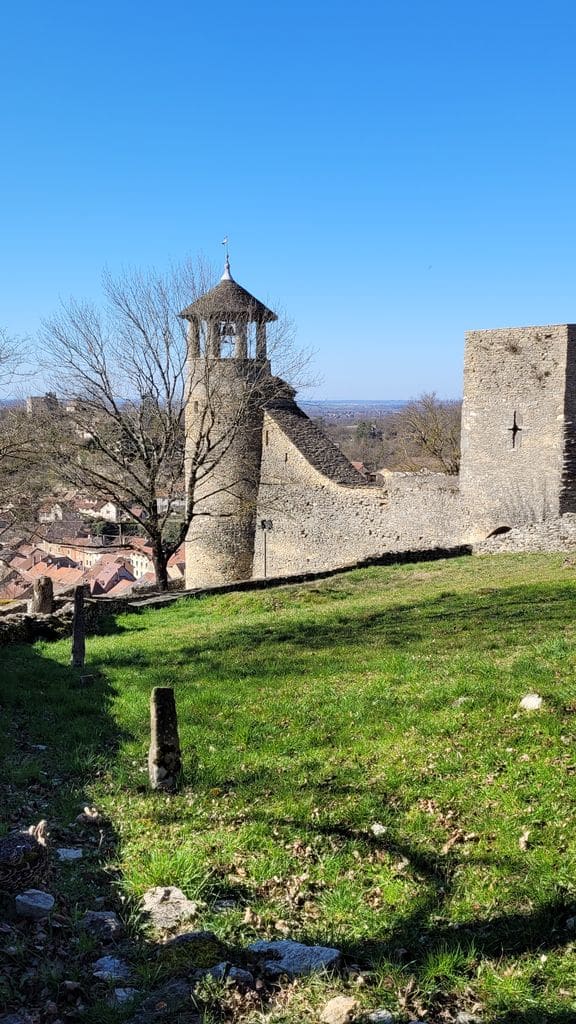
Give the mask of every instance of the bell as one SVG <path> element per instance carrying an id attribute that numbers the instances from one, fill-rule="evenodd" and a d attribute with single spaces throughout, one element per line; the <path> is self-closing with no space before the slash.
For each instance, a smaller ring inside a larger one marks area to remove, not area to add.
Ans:
<path id="1" fill-rule="evenodd" d="M 220 325 L 220 335 L 221 339 L 228 337 L 234 337 L 236 334 L 236 328 L 234 322 L 222 322 Z"/>

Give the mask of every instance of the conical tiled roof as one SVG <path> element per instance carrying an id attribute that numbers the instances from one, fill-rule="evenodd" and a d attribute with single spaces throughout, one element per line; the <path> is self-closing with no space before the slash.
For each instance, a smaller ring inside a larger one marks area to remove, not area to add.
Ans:
<path id="1" fill-rule="evenodd" d="M 231 276 L 229 262 L 227 257 L 225 270 L 219 283 L 213 288 L 181 312 L 180 317 L 187 319 L 197 318 L 204 319 L 210 318 L 225 319 L 240 317 L 244 320 L 259 323 L 277 320 L 277 315 L 236 282 Z"/>

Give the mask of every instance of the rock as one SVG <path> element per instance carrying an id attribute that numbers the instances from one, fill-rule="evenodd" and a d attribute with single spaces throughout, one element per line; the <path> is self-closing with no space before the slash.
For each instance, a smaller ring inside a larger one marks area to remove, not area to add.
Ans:
<path id="1" fill-rule="evenodd" d="M 394 1024 L 394 1015 L 389 1011 L 385 1009 L 377 1009 L 367 1014 L 366 1019 L 372 1023 L 370 1024 Z"/>
<path id="2" fill-rule="evenodd" d="M 31 746 L 31 749 L 39 752 L 43 752 L 47 750 L 47 745 L 43 744 L 35 744 Z"/>
<path id="3" fill-rule="evenodd" d="M 453 701 L 453 707 L 459 707 L 467 703 L 472 701 L 472 697 L 465 695 L 459 697 Z"/>
<path id="4" fill-rule="evenodd" d="M 455 1019 L 455 1024 L 478 1024 L 480 1018 L 473 1014 L 465 1011 L 459 1011 Z"/>
<path id="5" fill-rule="evenodd" d="M 155 929 L 161 932 L 175 930 L 182 924 L 195 918 L 198 911 L 197 904 L 189 900 L 179 888 L 171 886 L 150 888 L 143 896 L 141 906 Z"/>
<path id="6" fill-rule="evenodd" d="M 318 946 L 309 946 L 289 940 L 278 940 L 272 941 L 262 940 L 251 944 L 248 948 L 249 952 L 256 954 L 263 972 L 270 977 L 276 977 L 285 974 L 292 978 L 336 967 L 339 963 L 341 956 L 340 951 L 334 948 Z"/>
<path id="7" fill-rule="evenodd" d="M 175 973 L 184 969 L 212 967 L 229 959 L 229 949 L 223 944 L 212 931 L 191 931 L 178 936 L 162 944 L 157 951 L 162 960 L 163 967 L 168 970 L 173 969 Z"/>
<path id="8" fill-rule="evenodd" d="M 209 969 L 206 973 L 218 980 L 231 980 L 247 988 L 254 988 L 254 976 L 248 971 L 237 967 L 227 962 L 222 962 Z"/>
<path id="9" fill-rule="evenodd" d="M 28 1014 L 24 1015 L 18 1012 L 0 1016 L 0 1024 L 29 1024 L 31 1018 L 27 1015 Z"/>
<path id="10" fill-rule="evenodd" d="M 62 862 L 72 862 L 81 859 L 83 855 L 83 852 L 81 848 L 58 848 L 56 852 L 58 859 Z"/>
<path id="11" fill-rule="evenodd" d="M 105 956 L 98 959 L 93 966 L 93 975 L 101 980 L 110 981 L 116 981 L 127 980 L 131 974 L 130 969 L 127 963 L 121 959 L 111 956 Z"/>
<path id="12" fill-rule="evenodd" d="M 223 898 L 215 901 L 212 908 L 215 913 L 222 913 L 234 909 L 238 908 L 238 901 L 232 898 Z"/>
<path id="13" fill-rule="evenodd" d="M 387 830 L 386 826 L 385 826 L 378 822 L 374 822 L 371 826 L 371 831 L 374 836 L 378 838 L 382 837 L 386 834 Z"/>
<path id="14" fill-rule="evenodd" d="M 142 1003 L 134 1017 L 127 1024 L 157 1024 L 157 1022 L 162 1021 L 172 1024 L 199 1024 L 198 1009 L 192 1001 L 193 993 L 193 986 L 186 981 L 178 979 L 172 979 L 164 985 L 150 993 Z"/>
<path id="15" fill-rule="evenodd" d="M 0 838 L 0 867 L 15 868 L 32 863 L 45 853 L 45 847 L 34 835 L 27 832 L 18 832 Z"/>
<path id="16" fill-rule="evenodd" d="M 576 930 L 576 917 L 573 916 L 566 919 L 565 924 L 565 928 L 568 930 Z"/>
<path id="17" fill-rule="evenodd" d="M 105 942 L 113 941 L 120 938 L 123 934 L 124 930 L 123 926 L 115 912 L 111 911 L 87 911 L 80 921 L 80 926 L 91 935 Z"/>
<path id="18" fill-rule="evenodd" d="M 521 699 L 519 706 L 524 710 L 536 710 L 540 709 L 543 703 L 543 698 L 535 693 L 529 693 Z"/>
<path id="19" fill-rule="evenodd" d="M 15 902 L 16 906 L 16 912 L 21 916 L 33 919 L 40 919 L 49 915 L 54 907 L 55 901 L 54 897 L 48 893 L 38 890 L 30 889 L 16 896 Z"/>
<path id="20" fill-rule="evenodd" d="M 119 1007 L 131 1002 L 140 994 L 139 990 L 131 987 L 120 987 L 115 989 L 109 1000 L 109 1005 L 113 1007 Z"/>
<path id="21" fill-rule="evenodd" d="M 325 1005 L 320 1015 L 320 1021 L 324 1024 L 348 1024 L 353 1018 L 358 1008 L 358 1002 L 353 998 L 341 995 L 333 998 Z"/>
<path id="22" fill-rule="evenodd" d="M 104 822 L 104 818 L 97 809 L 94 807 L 85 806 L 82 812 L 75 819 L 77 823 L 89 825 L 100 825 Z"/>

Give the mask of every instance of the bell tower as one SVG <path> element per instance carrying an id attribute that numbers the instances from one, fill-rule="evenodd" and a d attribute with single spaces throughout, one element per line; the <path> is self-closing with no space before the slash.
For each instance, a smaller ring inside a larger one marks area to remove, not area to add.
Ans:
<path id="1" fill-rule="evenodd" d="M 262 449 L 263 406 L 273 381 L 267 353 L 267 325 L 278 317 L 232 278 L 227 255 L 225 268 L 219 283 L 180 313 L 188 323 L 188 381 L 186 409 L 186 483 L 194 497 L 194 513 L 186 542 L 186 588 L 192 588 L 248 579 L 252 576 L 258 492 Z"/>

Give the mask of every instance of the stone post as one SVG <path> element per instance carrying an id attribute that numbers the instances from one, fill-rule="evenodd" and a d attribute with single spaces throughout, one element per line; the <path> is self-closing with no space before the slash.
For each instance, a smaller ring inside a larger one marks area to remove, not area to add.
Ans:
<path id="1" fill-rule="evenodd" d="M 85 587 L 81 585 L 76 587 L 74 593 L 74 608 L 72 628 L 72 649 L 71 664 L 73 668 L 80 668 L 84 667 L 85 657 L 85 624 L 84 605 Z"/>
<path id="2" fill-rule="evenodd" d="M 53 584 L 50 577 L 43 575 L 36 580 L 33 585 L 33 595 L 30 604 L 30 612 L 40 614 L 51 614 L 54 609 L 54 601 Z"/>
<path id="3" fill-rule="evenodd" d="M 181 756 L 178 732 L 177 714 L 173 687 L 156 687 L 152 690 L 150 705 L 151 741 L 148 760 L 149 777 L 151 788 L 157 790 L 172 791 L 178 788 L 181 774 Z"/>

